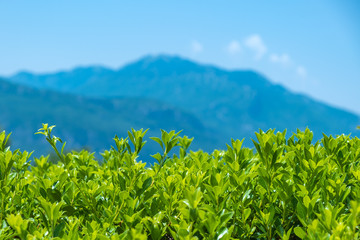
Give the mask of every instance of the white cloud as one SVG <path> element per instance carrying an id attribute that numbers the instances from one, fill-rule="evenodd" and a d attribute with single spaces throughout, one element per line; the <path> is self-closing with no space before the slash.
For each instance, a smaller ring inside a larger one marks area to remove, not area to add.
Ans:
<path id="1" fill-rule="evenodd" d="M 256 35 L 252 35 L 245 39 L 245 45 L 249 48 L 255 52 L 255 59 L 260 60 L 264 55 L 267 51 L 267 48 L 263 42 L 260 36 L 255 34 Z"/>
<path id="2" fill-rule="evenodd" d="M 300 78 L 305 79 L 309 76 L 307 70 L 304 66 L 298 64 L 292 59 L 288 53 L 282 53 L 280 54 L 276 53 L 268 52 L 268 49 L 263 40 L 259 34 L 252 34 L 254 35 L 249 35 L 245 38 L 243 42 L 241 42 L 234 40 L 230 41 L 226 47 L 227 53 L 234 55 L 238 54 L 244 51 L 246 55 L 248 50 L 249 52 L 254 55 L 254 59 L 259 61 L 265 57 L 269 59 L 268 60 L 267 65 L 270 62 L 284 68 L 282 70 L 290 71 L 294 74 L 298 75 Z M 194 43 L 199 44 L 198 42 L 193 42 L 193 49 L 195 48 Z M 201 50 L 202 52 L 202 45 Z"/>
<path id="3" fill-rule="evenodd" d="M 232 41 L 228 44 L 227 49 L 228 53 L 233 54 L 233 55 L 238 53 L 241 52 L 241 46 L 239 42 L 235 40 Z"/>
<path id="4" fill-rule="evenodd" d="M 270 59 L 271 62 L 275 63 L 279 63 L 285 66 L 289 64 L 290 64 L 291 60 L 288 54 L 283 54 L 279 55 L 275 54 L 271 54 L 269 59 Z"/>
<path id="5" fill-rule="evenodd" d="M 194 53 L 199 53 L 203 51 L 203 45 L 197 41 L 196 40 L 191 43 L 191 48 Z"/>
<path id="6" fill-rule="evenodd" d="M 300 77 L 305 78 L 307 77 L 307 73 L 306 69 L 302 66 L 298 66 L 296 70 L 297 73 Z"/>
<path id="7" fill-rule="evenodd" d="M 284 54 L 271 54 L 269 57 L 270 62 L 274 63 L 279 64 L 285 67 L 290 67 L 290 69 L 291 69 L 296 72 L 296 73 L 300 78 L 305 79 L 307 76 L 307 71 L 305 67 L 301 65 L 298 65 L 294 62 L 292 60 L 288 54 L 282 53 Z"/>

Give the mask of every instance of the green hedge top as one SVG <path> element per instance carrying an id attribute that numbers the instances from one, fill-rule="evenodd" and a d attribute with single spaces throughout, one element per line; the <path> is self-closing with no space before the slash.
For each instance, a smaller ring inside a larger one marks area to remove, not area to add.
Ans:
<path id="1" fill-rule="evenodd" d="M 126 139 L 115 137 L 115 146 L 101 154 L 103 158 L 100 164 L 93 155 L 85 150 L 66 154 L 55 145 L 62 140 L 52 135 L 53 126 L 44 125 L 38 133 L 43 134 L 54 149 L 59 160 L 56 164 L 49 161 L 48 157 L 37 158 L 30 164 L 30 154 L 6 147 L 7 136 L 4 131 L 0 135 L 0 239 L 20 238 L 25 239 L 204 239 L 358 239 L 360 219 L 360 139 L 347 136 L 324 136 L 321 141 L 312 144 L 312 132 L 307 129 L 303 132 L 299 131 L 286 140 L 285 133 L 270 131 L 255 133 L 254 149 L 244 148 L 241 140 L 232 140 L 225 151 L 214 150 L 211 154 L 200 151 L 194 152 L 188 150 L 192 140 L 185 136 L 180 138 L 180 133 L 162 131 L 161 138 L 150 138 L 161 145 L 162 152 L 152 156 L 158 161 L 150 167 L 138 160 L 138 155 L 145 143 L 142 139 L 147 131 L 131 131 Z M 174 146 L 179 146 L 179 154 L 173 154 Z"/>

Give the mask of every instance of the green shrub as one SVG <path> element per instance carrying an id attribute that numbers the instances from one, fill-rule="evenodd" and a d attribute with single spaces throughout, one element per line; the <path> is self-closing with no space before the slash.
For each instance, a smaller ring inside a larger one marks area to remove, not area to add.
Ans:
<path id="1" fill-rule="evenodd" d="M 180 137 L 180 133 L 162 131 L 161 138 L 150 138 L 161 145 L 162 152 L 152 155 L 158 161 L 148 169 L 137 157 L 145 143 L 143 139 L 146 131 L 130 131 L 127 139 L 115 137 L 115 146 L 103 153 L 101 164 L 87 151 L 64 153 L 64 142 L 60 151 L 56 144 L 63 140 L 52 135 L 53 126 L 44 125 L 37 133 L 44 135 L 60 160 L 56 163 L 50 162 L 48 157 L 34 158 L 30 165 L 31 154 L 5 147 L 7 136 L 4 131 L 0 135 L 0 239 L 100 239 L 297 239 L 359 239 L 360 207 L 360 139 L 342 135 L 335 137 L 325 135 L 321 141 L 312 144 L 312 132 L 308 129 L 294 133 L 289 139 L 285 137 L 286 132 L 260 131 L 255 134 L 254 149 L 244 148 L 241 140 L 232 140 L 225 151 L 215 150 L 212 154 L 201 151 L 193 152 L 188 150 L 193 139 Z M 180 146 L 179 154 L 172 153 L 174 146 Z"/>

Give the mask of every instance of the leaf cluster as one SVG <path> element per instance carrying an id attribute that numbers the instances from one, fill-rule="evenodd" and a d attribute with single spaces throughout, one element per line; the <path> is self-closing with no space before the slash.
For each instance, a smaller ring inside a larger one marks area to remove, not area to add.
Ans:
<path id="1" fill-rule="evenodd" d="M 102 153 L 102 162 L 97 161 L 92 153 L 86 151 L 63 153 L 65 144 L 61 139 L 52 135 L 53 126 L 44 125 L 37 134 L 43 134 L 60 159 L 56 164 L 49 161 L 48 157 L 34 158 L 34 163 L 30 164 L 30 153 L 3 147 L 8 136 L 3 131 L 0 136 L 0 239 L 166 239 L 353 239 L 359 239 L 360 211 L 360 139 L 342 135 L 335 137 L 324 135 L 321 141 L 313 143 L 313 133 L 308 129 L 294 133 L 288 139 L 285 132 L 259 131 L 253 141 L 255 149 L 245 148 L 240 140 L 232 140 L 225 150 L 214 150 L 211 154 L 201 151 L 188 151 L 193 138 L 179 137 L 180 133 L 161 131 L 161 138 L 150 138 L 161 145 L 162 152 L 152 155 L 158 161 L 150 167 L 138 160 L 138 155 L 145 143 L 143 138 L 147 130 L 129 131 L 127 139 L 114 137 L 115 146 Z M 179 153 L 170 155 L 175 146 L 179 146 Z M 56 142 L 63 143 L 62 150 L 58 150 Z"/>

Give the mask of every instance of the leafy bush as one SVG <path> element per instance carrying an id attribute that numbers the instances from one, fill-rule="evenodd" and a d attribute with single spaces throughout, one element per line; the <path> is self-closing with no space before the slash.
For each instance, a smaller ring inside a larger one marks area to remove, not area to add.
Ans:
<path id="1" fill-rule="evenodd" d="M 11 149 L 5 146 L 7 137 L 4 131 L 0 135 L 0 238 L 41 239 L 246 239 L 359 239 L 360 209 L 360 139 L 342 135 L 335 137 L 325 135 L 321 141 L 312 144 L 312 132 L 307 129 L 303 132 L 299 131 L 286 140 L 285 132 L 268 131 L 256 133 L 255 150 L 242 147 L 242 140 L 232 140 L 225 151 L 216 150 L 211 154 L 200 151 L 187 152 L 193 139 L 179 137 L 180 133 L 162 131 L 161 138 L 151 138 L 162 147 L 162 152 L 152 155 L 158 162 L 146 169 L 146 163 L 137 160 L 138 155 L 145 143 L 142 139 L 147 131 L 130 131 L 127 139 L 115 137 L 115 147 L 102 153 L 103 159 L 101 164 L 94 159 L 94 155 L 86 150 L 64 154 L 64 143 L 60 151 L 56 144 L 62 140 L 52 134 L 53 126 L 44 125 L 38 133 L 44 135 L 60 160 L 56 164 L 48 161 L 48 157 L 35 158 L 30 164 L 31 153 Z M 179 154 L 169 155 L 175 146 L 180 146 Z"/>

